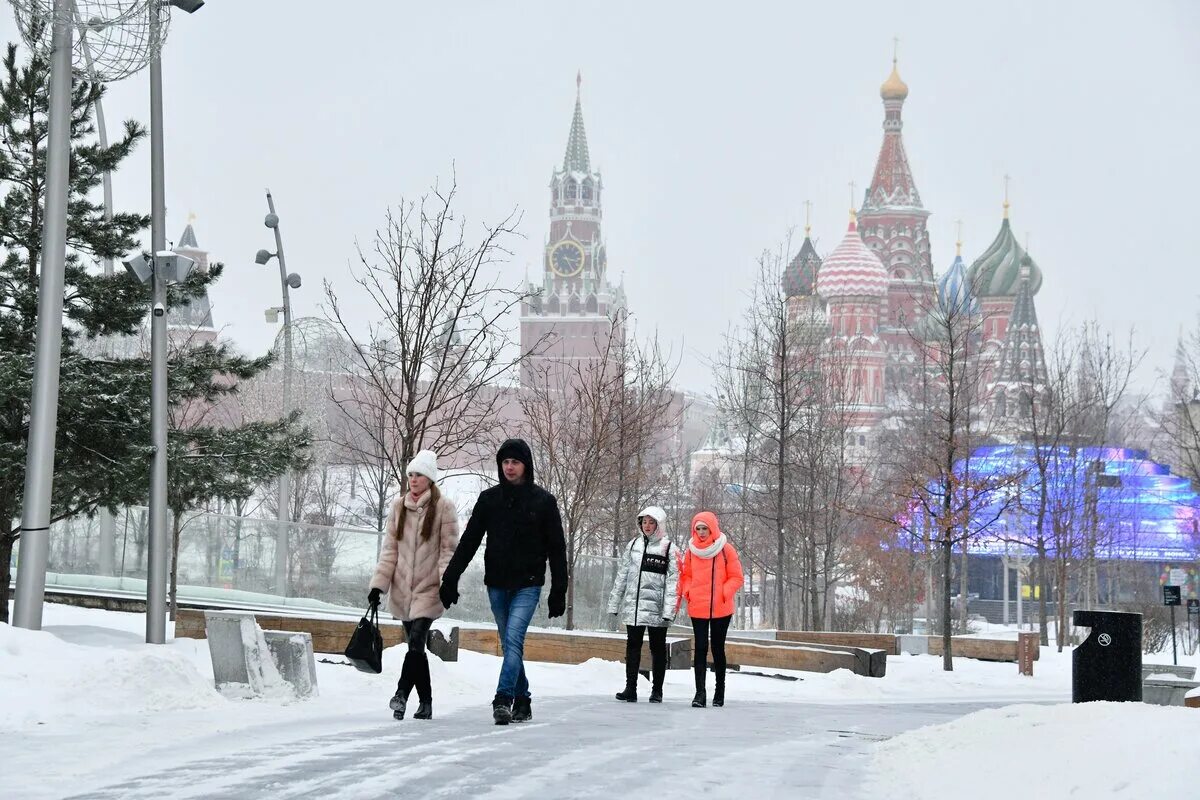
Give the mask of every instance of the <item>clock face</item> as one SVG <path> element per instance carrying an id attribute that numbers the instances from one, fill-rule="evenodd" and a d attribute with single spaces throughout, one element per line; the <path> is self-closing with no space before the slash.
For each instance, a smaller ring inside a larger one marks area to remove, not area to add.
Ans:
<path id="1" fill-rule="evenodd" d="M 580 273 L 583 267 L 584 257 L 584 252 L 581 246 L 571 241 L 562 241 L 551 252 L 550 260 L 553 271 L 561 277 L 572 277 Z"/>

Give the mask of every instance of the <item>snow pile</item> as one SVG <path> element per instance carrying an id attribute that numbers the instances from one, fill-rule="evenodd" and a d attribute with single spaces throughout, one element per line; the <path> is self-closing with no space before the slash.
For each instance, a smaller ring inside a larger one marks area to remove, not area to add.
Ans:
<path id="1" fill-rule="evenodd" d="M 1015 797 L 1117 797 L 1137 798 L 1193 796 L 1200 781 L 1200 762 L 1194 746 L 1200 734 L 1200 714 L 1196 710 L 1131 703 L 1090 703 L 1043 706 L 1019 705 L 976 712 L 949 723 L 917 729 L 876 746 L 868 787 L 892 800 L 920 800 L 968 795 L 974 800 L 1011 800 Z"/>
<path id="2" fill-rule="evenodd" d="M 63 718 L 94 717 L 108 711 L 137 715 L 169 709 L 210 708 L 223 702 L 214 688 L 211 677 L 197 670 L 194 661 L 177 648 L 146 645 L 132 632 L 98 629 L 77 632 L 85 642 L 68 642 L 49 631 L 31 631 L 0 624 L 0 686 L 4 687 L 5 702 L 0 705 L 0 729 L 11 729 Z"/>

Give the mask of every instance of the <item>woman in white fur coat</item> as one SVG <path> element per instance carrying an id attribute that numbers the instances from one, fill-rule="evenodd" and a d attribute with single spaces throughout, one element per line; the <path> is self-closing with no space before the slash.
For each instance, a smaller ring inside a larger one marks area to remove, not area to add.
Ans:
<path id="1" fill-rule="evenodd" d="M 416 687 L 419 703 L 415 719 L 432 719 L 432 693 L 427 651 L 428 638 L 432 622 L 443 614 L 444 608 L 439 596 L 440 579 L 454 552 L 459 536 L 457 510 L 450 500 L 442 496 L 436 484 L 438 477 L 437 456 L 433 451 L 423 450 L 416 455 L 408 466 L 408 490 L 393 502 L 386 528 L 386 537 L 370 586 L 368 601 L 372 607 L 378 607 L 382 593 L 388 593 L 388 609 L 394 617 L 402 621 L 408 646 L 396 692 L 389 704 L 395 719 L 403 719 L 410 691 Z"/>

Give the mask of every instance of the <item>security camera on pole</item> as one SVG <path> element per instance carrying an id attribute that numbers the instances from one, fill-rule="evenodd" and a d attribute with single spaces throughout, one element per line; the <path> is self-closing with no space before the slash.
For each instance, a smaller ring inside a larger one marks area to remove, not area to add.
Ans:
<path id="1" fill-rule="evenodd" d="M 279 263 L 282 299 L 283 306 L 266 309 L 267 322 L 275 323 L 281 310 L 284 316 L 284 351 L 282 409 L 285 416 L 292 411 L 291 388 L 293 364 L 292 317 L 289 289 L 298 289 L 302 285 L 299 274 L 287 272 L 279 224 L 271 193 L 267 190 L 266 195 L 269 211 L 264 220 L 264 225 L 273 230 L 276 244 L 276 253 L 260 248 L 255 257 L 256 264 L 265 265 L 273 258 L 277 258 Z M 278 526 L 275 553 L 275 592 L 281 596 L 288 596 L 287 577 L 289 547 L 290 505 L 291 474 L 287 470 L 280 475 L 278 495 Z"/>
<path id="2" fill-rule="evenodd" d="M 13 622 L 18 627 L 41 629 L 48 555 L 59 389 L 69 184 L 72 69 L 93 80 L 112 82 L 136 73 L 155 55 L 162 40 L 149 35 L 149 0 L 11 0 L 22 38 L 31 49 L 48 57 L 51 65 L 49 115 L 47 136 L 41 272 L 39 282 L 35 353 L 22 511 L 19 562 Z M 78 53 L 74 35 L 77 28 L 81 33 Z"/>

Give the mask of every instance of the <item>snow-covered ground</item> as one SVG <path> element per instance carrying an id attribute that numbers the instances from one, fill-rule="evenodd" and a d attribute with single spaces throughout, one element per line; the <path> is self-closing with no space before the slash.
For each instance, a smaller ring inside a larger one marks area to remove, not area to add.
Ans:
<path id="1" fill-rule="evenodd" d="M 144 617 L 49 604 L 40 633 L 0 625 L 0 747 L 5 797 L 391 797 L 419 778 L 423 796 L 595 797 L 613 789 L 628 797 L 659 797 L 704 792 L 709 796 L 854 797 L 863 781 L 878 780 L 889 797 L 942 797 L 969 777 L 974 797 L 1010 797 L 1011 793 L 979 794 L 1005 784 L 1042 796 L 1067 796 L 1038 789 L 1067 776 L 1105 796 L 1143 797 L 1142 791 L 1116 793 L 1119 786 L 1147 787 L 1145 771 L 1165 786 L 1200 779 L 1200 762 L 1163 740 L 1195 742 L 1200 731 L 1200 712 L 1144 706 L 1070 706 L 1070 655 L 1044 648 L 1033 678 L 1018 676 L 1015 665 L 956 660 L 954 673 L 944 673 L 936 656 L 891 657 L 885 679 L 868 679 L 842 671 L 825 675 L 793 672 L 795 679 L 731 673 L 726 709 L 690 709 L 691 672 L 669 672 L 664 706 L 623 706 L 610 698 L 623 682 L 623 665 L 596 660 L 577 666 L 529 663 L 535 722 L 507 732 L 489 724 L 499 658 L 463 651 L 457 664 L 431 659 L 435 721 L 394 723 L 387 708 L 403 654 L 398 648 L 387 651 L 384 675 L 367 675 L 342 664 L 317 663 L 320 696 L 306 701 L 229 700 L 214 690 L 206 641 L 179 639 L 161 647 L 143 644 Z M 1084 761 L 1101 763 L 1106 771 L 1101 783 L 1088 783 Z M 421 756 L 421 770 L 404 769 L 406 751 Z M 983 763 L 996 763 L 996 777 L 980 782 Z M 696 759 L 720 759 L 724 766 L 698 770 Z M 1100 736 L 1115 755 L 1096 746 Z"/>

